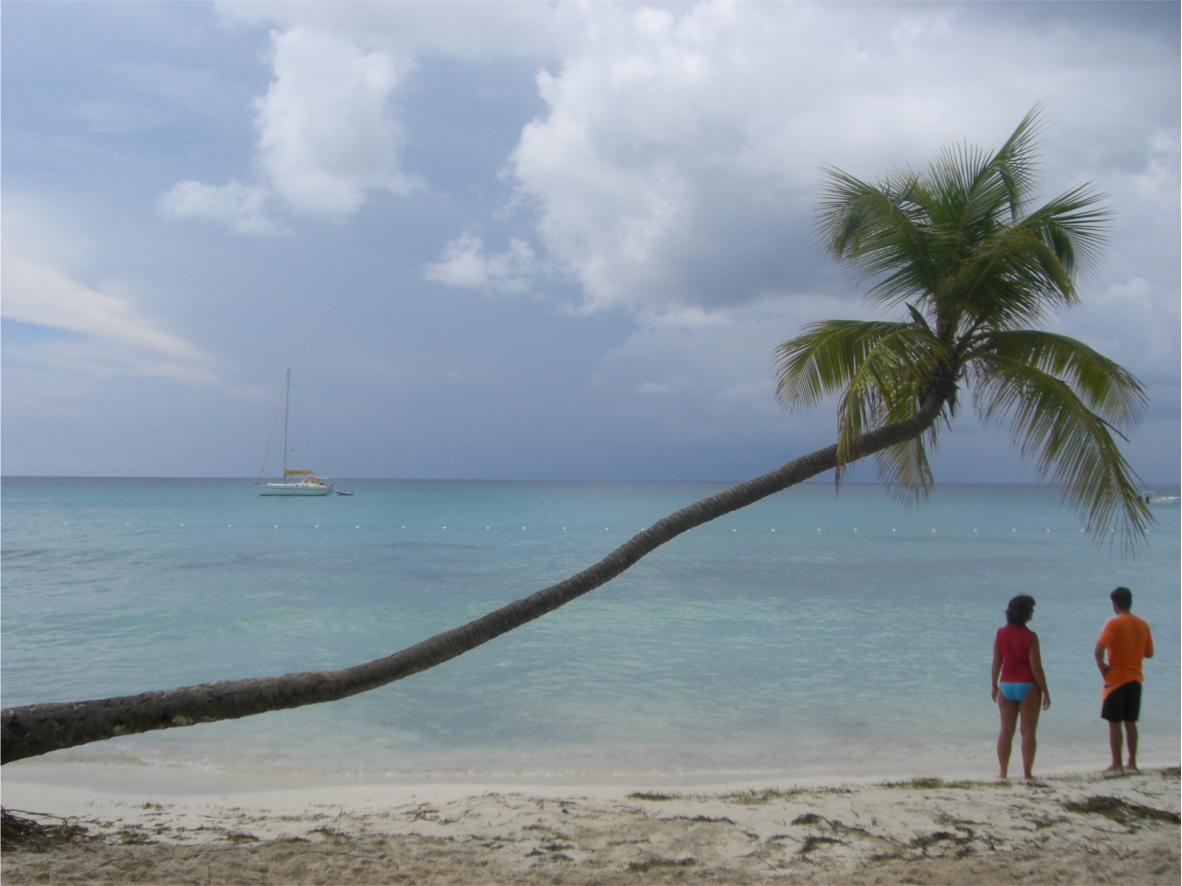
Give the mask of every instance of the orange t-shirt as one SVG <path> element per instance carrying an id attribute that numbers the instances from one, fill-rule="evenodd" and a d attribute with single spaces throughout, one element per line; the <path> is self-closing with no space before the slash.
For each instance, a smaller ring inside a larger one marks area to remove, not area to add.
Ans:
<path id="1" fill-rule="evenodd" d="M 1097 642 L 1107 649 L 1110 668 L 1104 679 L 1104 698 L 1114 689 L 1128 682 L 1144 682 L 1141 666 L 1144 657 L 1153 654 L 1154 650 L 1150 629 L 1146 621 L 1130 613 L 1121 613 L 1106 623 Z"/>

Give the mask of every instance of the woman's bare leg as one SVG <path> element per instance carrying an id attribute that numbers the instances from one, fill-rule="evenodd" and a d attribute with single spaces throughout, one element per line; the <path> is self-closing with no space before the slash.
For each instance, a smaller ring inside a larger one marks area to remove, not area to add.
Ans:
<path id="1" fill-rule="evenodd" d="M 997 754 L 1000 767 L 999 778 L 1004 779 L 1008 777 L 1008 767 L 1012 750 L 1012 744 L 1019 714 L 1019 703 L 1014 702 L 999 694 L 997 701 L 1000 713 L 1001 725 L 997 746 Z"/>
<path id="2" fill-rule="evenodd" d="M 1042 692 L 1038 686 L 1032 686 L 1019 706 L 1021 717 L 1022 754 L 1024 774 L 1025 779 L 1032 779 L 1032 769 L 1037 748 L 1036 732 L 1041 710 Z"/>

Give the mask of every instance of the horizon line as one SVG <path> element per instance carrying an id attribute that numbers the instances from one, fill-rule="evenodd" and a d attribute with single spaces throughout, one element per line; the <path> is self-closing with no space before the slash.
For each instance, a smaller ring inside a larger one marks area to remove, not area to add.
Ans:
<path id="1" fill-rule="evenodd" d="M 509 477 L 502 478 L 472 477 L 360 477 L 341 476 L 330 478 L 335 481 L 493 483 L 640 483 L 731 484 L 740 483 L 747 479 L 635 479 L 535 478 Z M 169 480 L 243 482 L 255 485 L 259 479 L 244 476 L 178 475 L 37 474 L 0 474 L 0 482 L 7 480 Z M 961 481 L 935 482 L 933 486 L 1010 486 L 1059 488 L 1058 484 L 1035 481 L 983 481 Z M 811 478 L 798 485 L 816 485 L 821 484 L 891 487 L 893 484 L 877 480 L 843 480 L 838 484 L 831 478 L 823 479 Z M 1146 489 L 1152 486 L 1181 486 L 1182 480 L 1145 482 Z"/>

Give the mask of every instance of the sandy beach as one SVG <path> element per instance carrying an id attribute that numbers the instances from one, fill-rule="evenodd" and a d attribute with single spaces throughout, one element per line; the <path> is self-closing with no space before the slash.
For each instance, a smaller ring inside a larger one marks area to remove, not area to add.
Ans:
<path id="1" fill-rule="evenodd" d="M 47 827 L 40 835 L 7 834 L 0 870 L 5 882 L 312 884 L 363 883 L 755 883 L 1179 883 L 1179 768 L 1173 767 L 1110 778 L 1092 775 L 1057 775 L 1031 783 L 932 779 L 727 788 L 699 792 L 605 786 L 428 784 L 306 786 L 257 790 L 246 781 L 237 790 L 164 794 L 142 786 L 120 791 L 39 781 L 27 772 L 4 781 L 4 808 Z"/>

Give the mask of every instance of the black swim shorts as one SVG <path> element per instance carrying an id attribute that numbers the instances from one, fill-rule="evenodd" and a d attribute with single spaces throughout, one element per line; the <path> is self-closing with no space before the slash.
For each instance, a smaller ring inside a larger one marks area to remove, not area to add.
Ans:
<path id="1" fill-rule="evenodd" d="M 1136 680 L 1121 685 L 1110 692 L 1104 700 L 1101 713 L 1103 719 L 1113 722 L 1136 722 L 1139 717 L 1141 698 L 1142 684 Z"/>

